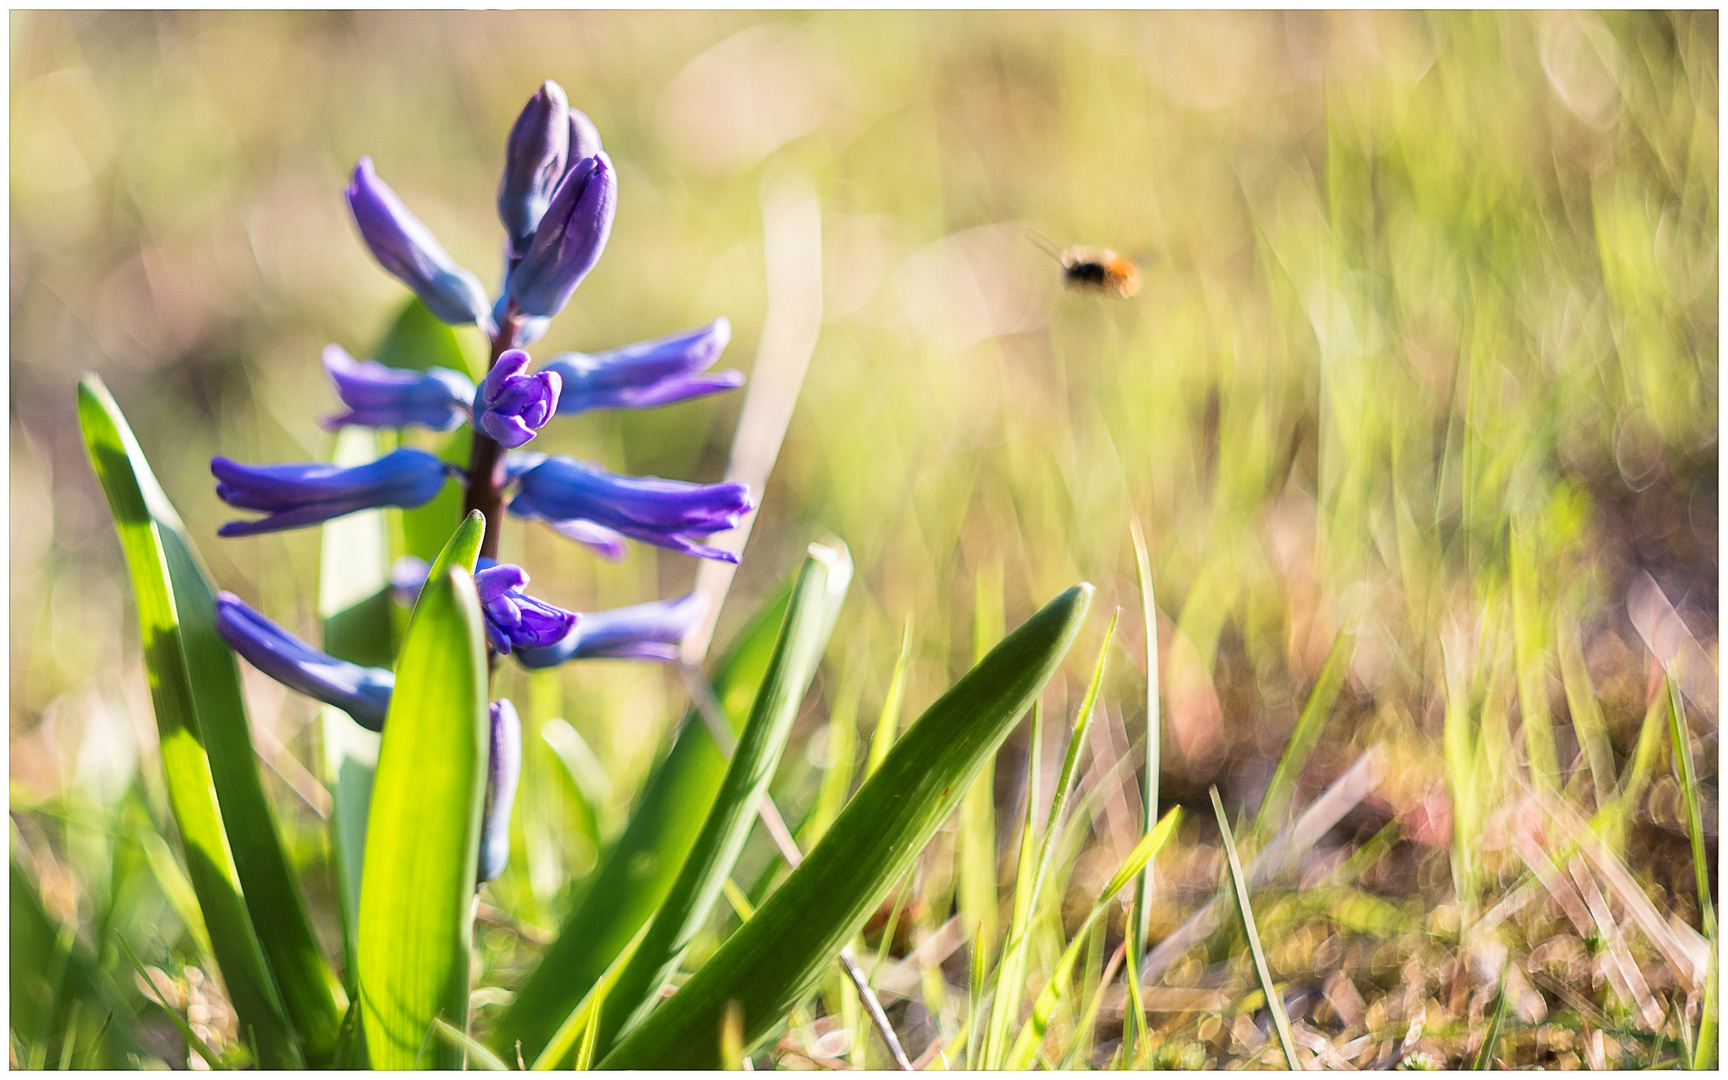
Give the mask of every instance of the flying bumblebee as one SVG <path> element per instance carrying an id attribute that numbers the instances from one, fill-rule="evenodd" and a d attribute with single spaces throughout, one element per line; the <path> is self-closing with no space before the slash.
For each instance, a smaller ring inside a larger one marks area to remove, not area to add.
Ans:
<path id="1" fill-rule="evenodd" d="M 1123 299 L 1131 298 L 1138 290 L 1140 283 L 1139 269 L 1134 262 L 1111 249 L 1076 245 L 1062 251 L 1035 232 L 1031 232 L 1034 242 L 1062 265 L 1064 283 L 1071 288 L 1097 291 Z"/>

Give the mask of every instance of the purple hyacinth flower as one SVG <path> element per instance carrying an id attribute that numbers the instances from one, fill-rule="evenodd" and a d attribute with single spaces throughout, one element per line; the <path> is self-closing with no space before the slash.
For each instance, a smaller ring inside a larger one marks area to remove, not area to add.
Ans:
<path id="1" fill-rule="evenodd" d="M 515 255 L 524 254 L 559 182 L 566 171 L 573 127 L 569 117 L 565 92 L 556 82 L 547 80 L 519 114 L 507 141 L 505 165 L 498 189 L 497 208 Z"/>
<path id="2" fill-rule="evenodd" d="M 556 666 L 572 659 L 623 658 L 670 661 L 677 658 L 679 644 L 688 631 L 707 613 L 708 599 L 704 594 L 692 593 L 676 600 L 650 602 L 617 609 L 582 614 L 580 621 L 566 636 L 553 645 L 517 650 L 516 659 L 525 667 L 536 669 Z"/>
<path id="3" fill-rule="evenodd" d="M 465 375 L 442 367 L 414 370 L 395 369 L 372 360 L 358 361 L 338 345 L 332 344 L 323 349 L 322 362 L 348 412 L 324 420 L 325 428 L 335 429 L 345 425 L 397 428 L 416 425 L 439 431 L 450 431 L 468 417 L 475 392 L 474 383 Z"/>
<path id="4" fill-rule="evenodd" d="M 507 864 L 509 852 L 509 821 L 520 774 L 522 759 L 521 729 L 518 714 L 509 699 L 501 699 L 489 705 L 490 748 L 481 823 L 476 889 L 501 875 Z"/>
<path id="5" fill-rule="evenodd" d="M 533 317 L 550 317 L 562 310 L 581 281 L 596 264 L 609 237 L 616 208 L 616 184 L 614 171 L 605 153 L 573 163 L 558 186 L 524 256 L 509 276 L 508 293 L 521 313 Z"/>
<path id="6" fill-rule="evenodd" d="M 562 380 L 558 372 L 545 370 L 529 376 L 524 373 L 530 362 L 529 354 L 519 349 L 510 349 L 501 354 L 481 384 L 475 404 L 476 427 L 508 450 L 520 447 L 532 439 L 537 431 L 557 412 Z"/>
<path id="7" fill-rule="evenodd" d="M 754 505 L 744 484 L 734 483 L 702 485 L 649 477 L 620 477 L 564 456 L 552 456 L 521 475 L 509 511 L 517 516 L 542 519 L 555 524 L 582 520 L 631 539 L 706 558 L 736 563 L 735 554 L 696 543 L 696 539 L 733 528 Z"/>
<path id="8" fill-rule="evenodd" d="M 480 567 L 474 578 L 485 619 L 488 639 L 500 654 L 510 654 L 514 648 L 546 646 L 562 639 L 578 621 L 578 615 L 527 595 L 522 591 L 529 581 L 528 574 L 518 565 L 503 563 Z"/>
<path id="9" fill-rule="evenodd" d="M 233 594 L 223 590 L 216 598 L 216 629 L 226 643 L 260 671 L 288 687 L 347 712 L 360 725 L 376 732 L 383 728 L 395 679 L 389 670 L 362 666 L 336 659 L 314 649 L 250 607 Z"/>
<path id="10" fill-rule="evenodd" d="M 223 537 L 244 536 L 315 524 L 362 510 L 388 506 L 414 508 L 429 502 L 444 485 L 448 466 L 429 452 L 403 448 L 362 466 L 348 467 L 322 463 L 300 463 L 251 466 L 218 456 L 211 460 L 211 470 L 218 480 L 217 494 L 224 502 L 238 509 L 265 512 L 270 516 L 257 520 L 228 522 L 218 532 Z"/>
<path id="11" fill-rule="evenodd" d="M 345 195 L 361 234 L 378 263 L 414 291 L 438 319 L 455 325 L 488 319 L 489 305 L 484 288 L 473 274 L 457 265 L 423 223 L 407 209 L 395 192 L 376 175 L 370 157 L 361 157 Z"/>
<path id="12" fill-rule="evenodd" d="M 563 415 L 599 409 L 655 407 L 742 386 L 745 376 L 736 370 L 703 374 L 718 358 L 730 339 L 730 323 L 723 316 L 702 327 L 593 354 L 564 353 L 547 362 L 543 370 L 558 372 L 564 379 L 558 410 Z"/>
<path id="13" fill-rule="evenodd" d="M 590 118 L 583 112 L 573 107 L 569 107 L 566 113 L 569 125 L 567 170 L 583 158 L 598 156 L 604 151 L 598 130 Z"/>

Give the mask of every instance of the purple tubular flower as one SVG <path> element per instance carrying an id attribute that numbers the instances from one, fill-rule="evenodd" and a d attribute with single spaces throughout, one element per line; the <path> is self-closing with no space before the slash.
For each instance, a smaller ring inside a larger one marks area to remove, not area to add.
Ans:
<path id="1" fill-rule="evenodd" d="M 520 775 L 522 756 L 520 721 L 513 704 L 506 698 L 490 704 L 490 749 L 481 823 L 476 889 L 501 875 L 507 864 L 509 851 L 509 819 Z"/>
<path id="2" fill-rule="evenodd" d="M 616 208 L 616 183 L 613 167 L 604 152 L 574 163 L 558 186 L 522 260 L 509 275 L 508 294 L 523 314 L 533 317 L 550 317 L 562 310 L 581 281 L 596 264 L 609 236 Z"/>
<path id="3" fill-rule="evenodd" d="M 321 463 L 299 463 L 250 466 L 219 456 L 212 459 L 211 470 L 218 480 L 217 494 L 224 502 L 237 509 L 267 512 L 269 516 L 257 520 L 228 522 L 218 532 L 223 537 L 245 536 L 315 524 L 366 509 L 388 506 L 414 508 L 429 502 L 443 486 L 447 475 L 446 464 L 430 453 L 404 447 L 366 465 L 347 467 Z"/>
<path id="4" fill-rule="evenodd" d="M 347 712 L 358 724 L 372 731 L 382 730 L 394 685 L 393 673 L 385 669 L 365 667 L 328 656 L 309 646 L 254 610 L 232 593 L 221 591 L 216 598 L 216 629 L 225 642 L 257 669 L 286 686 Z"/>
<path id="5" fill-rule="evenodd" d="M 475 405 L 476 427 L 508 450 L 527 444 L 558 410 L 562 380 L 559 372 L 547 370 L 531 375 L 523 374 L 530 362 L 529 354 L 519 349 L 510 349 L 501 354 L 481 384 Z"/>
<path id="6" fill-rule="evenodd" d="M 564 379 L 558 409 L 562 415 L 598 409 L 655 407 L 742 386 L 745 376 L 736 370 L 699 374 L 714 364 L 730 340 L 730 323 L 723 316 L 702 327 L 593 354 L 567 353 L 553 358 L 542 370 L 557 372 Z"/>
<path id="7" fill-rule="evenodd" d="M 555 82 L 547 80 L 520 112 L 507 141 L 505 165 L 498 189 L 497 208 L 515 255 L 524 254 L 560 180 L 565 175 L 574 126 L 568 112 L 565 91 Z"/>
<path id="8" fill-rule="evenodd" d="M 583 614 L 579 623 L 557 643 L 549 646 L 517 650 L 516 658 L 523 666 L 534 669 L 556 666 L 572 659 L 621 658 L 670 661 L 677 658 L 678 646 L 687 632 L 707 612 L 708 600 L 704 594 L 692 593 L 676 600 L 650 602 L 622 608 Z"/>
<path id="9" fill-rule="evenodd" d="M 407 209 L 395 192 L 376 176 L 370 157 L 361 157 L 345 195 L 361 234 L 378 263 L 414 291 L 438 318 L 453 325 L 488 319 L 489 307 L 484 288 L 472 273 L 456 265 L 425 225 Z"/>
<path id="10" fill-rule="evenodd" d="M 603 148 L 598 130 L 590 118 L 580 110 L 570 107 L 566 112 L 569 127 L 568 144 L 568 167 L 584 158 L 597 156 L 603 152 Z"/>
<path id="11" fill-rule="evenodd" d="M 694 539 L 730 529 L 754 506 L 745 485 L 737 483 L 702 485 L 661 479 L 617 476 L 565 456 L 552 456 L 522 475 L 508 511 L 518 516 L 543 519 L 556 525 L 577 521 L 590 523 L 628 538 L 693 555 L 734 563 L 737 557 L 721 549 L 699 545 Z"/>
<path id="12" fill-rule="evenodd" d="M 468 416 L 476 389 L 468 377 L 450 369 L 434 367 L 419 371 L 394 369 L 372 360 L 358 361 L 338 345 L 332 344 L 323 349 L 322 362 L 348 412 L 324 421 L 325 428 L 334 429 L 346 425 L 399 428 L 417 424 L 441 432 L 454 429 Z"/>
<path id="13" fill-rule="evenodd" d="M 516 647 L 539 647 L 551 644 L 566 636 L 579 619 L 578 615 L 526 595 L 522 590 L 530 582 L 527 574 L 519 565 L 499 563 L 478 570 L 474 579 L 485 619 L 487 638 L 500 654 L 509 654 Z"/>

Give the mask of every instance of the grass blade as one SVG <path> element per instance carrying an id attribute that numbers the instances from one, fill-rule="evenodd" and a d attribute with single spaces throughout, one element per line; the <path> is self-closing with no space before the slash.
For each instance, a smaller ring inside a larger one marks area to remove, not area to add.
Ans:
<path id="1" fill-rule="evenodd" d="M 1091 586 L 1081 585 L 1064 592 L 1019 628 L 927 710 L 898 741 L 878 772 L 861 787 L 821 842 L 756 913 L 686 983 L 601 1062 L 601 1068 L 696 1068 L 716 1065 L 714 1035 L 727 1001 L 738 1000 L 745 1010 L 745 1048 L 753 1047 L 804 996 L 873 912 L 954 807 L 980 767 L 1038 695 L 1071 645 L 1090 599 Z"/>
<path id="2" fill-rule="evenodd" d="M 390 1069 L 433 1067 L 459 1068 L 461 1055 L 442 1045 L 423 1055 L 422 1049 L 437 1017 L 466 1029 L 474 887 L 488 748 L 487 667 L 478 599 L 468 570 L 456 565 L 427 582 L 415 607 L 397 668 L 396 685 L 386 720 L 369 815 L 358 921 L 358 975 L 362 1030 L 372 1067 Z"/>
<path id="3" fill-rule="evenodd" d="M 195 1032 L 186 1019 L 164 999 L 159 998 L 156 1003 L 169 1018 L 189 1050 L 196 1052 L 212 1071 L 228 1071 L 228 1063 L 218 1054 Z M 155 989 L 157 985 L 123 935 L 116 934 L 115 939 L 139 978 L 147 985 Z"/>
<path id="4" fill-rule="evenodd" d="M 795 585 L 780 636 L 752 711 L 702 828 L 663 904 L 656 913 L 639 948 L 608 991 L 611 1006 L 600 1013 L 599 1047 L 609 1049 L 619 1033 L 640 1022 L 656 1005 L 659 991 L 676 971 L 695 934 L 704 926 L 744 845 L 769 782 L 778 765 L 801 704 L 826 646 L 827 612 L 832 595 L 843 594 L 851 576 L 851 562 L 845 551 L 812 544 Z"/>
<path id="5" fill-rule="evenodd" d="M 1294 795 L 1297 783 L 1340 692 L 1353 653 L 1354 637 L 1341 630 L 1335 638 L 1323 667 L 1279 760 L 1255 821 L 1254 832 L 1263 835 L 1264 830 L 1281 827 Z"/>
<path id="6" fill-rule="evenodd" d="M 578 1005 L 661 904 L 693 843 L 726 769 L 728 761 L 694 707 L 682 721 L 671 750 L 650 777 L 623 832 L 595 867 L 591 885 L 500 1019 L 490 1042 L 496 1052 L 510 1052 L 519 1039 L 524 1056 L 535 1061 Z M 742 630 L 712 676 L 713 691 L 732 725 L 740 728 L 765 674 L 790 595 L 789 589 L 765 604 Z"/>
<path id="7" fill-rule="evenodd" d="M 1093 927 L 1109 910 L 1111 903 L 1122 890 L 1137 880 L 1151 860 L 1173 835 L 1180 818 L 1180 808 L 1174 808 L 1137 843 L 1103 891 L 1060 959 L 1050 972 L 1048 980 L 1035 1002 L 1030 1016 L 1021 1030 L 1003 1067 L 1017 1071 L 1031 1068 L 1048 1027 L 1049 1022 L 1067 991 L 1068 980 Z"/>
<path id="8" fill-rule="evenodd" d="M 509 1071 L 506 1063 L 488 1048 L 441 1018 L 433 1021 L 434 1031 L 451 1049 L 462 1052 L 464 1069 L 477 1068 L 483 1071 Z"/>
<path id="9" fill-rule="evenodd" d="M 1296 1054 L 1290 1023 L 1281 997 L 1277 992 L 1258 934 L 1249 898 L 1248 880 L 1242 869 L 1228 821 L 1217 791 L 1213 786 L 1210 793 L 1225 850 L 1235 898 L 1257 974 L 1286 1063 L 1291 1070 L 1302 1070 L 1303 1066 Z"/>
<path id="10" fill-rule="evenodd" d="M 1494 1009 L 1489 1028 L 1472 1066 L 1472 1071 L 1487 1071 L 1492 1069 L 1494 1061 L 1494 1054 L 1498 1044 L 1509 1008 L 1509 996 L 1507 989 L 1511 960 L 1509 955 L 1500 976 Z"/>
<path id="11" fill-rule="evenodd" d="M 1702 930 L 1706 938 L 1714 941 L 1718 935 L 1709 886 L 1709 862 L 1707 857 L 1698 778 L 1678 683 L 1671 673 L 1666 678 L 1674 768 L 1683 801 L 1692 853 Z"/>
<path id="12" fill-rule="evenodd" d="M 913 620 L 908 616 L 905 622 L 901 646 L 868 753 L 865 773 L 866 777 L 875 772 L 891 748 L 899 725 L 913 634 Z"/>
<path id="13" fill-rule="evenodd" d="M 200 675 L 208 676 L 225 663 L 238 693 L 233 657 L 217 638 L 213 647 L 183 620 L 199 619 L 215 639 L 208 583 L 198 574 L 178 516 L 157 483 L 119 410 L 100 380 L 92 375 L 80 382 L 78 398 L 80 424 L 90 459 L 112 510 L 136 596 L 142 643 L 169 799 L 184 846 L 190 878 L 210 935 L 212 948 L 243 1029 L 252 1031 L 264 1067 L 295 1068 L 304 1061 L 248 906 L 218 799 L 217 763 L 224 775 L 221 787 L 233 792 L 258 781 L 242 710 L 216 712 L 216 689 L 206 681 L 195 686 L 192 659 L 197 654 Z M 245 840 L 249 866 L 257 868 L 270 857 L 267 844 L 281 857 L 266 804 L 263 819 L 236 823 L 235 834 Z M 263 910 L 281 909 L 288 898 L 256 896 Z M 286 942 L 286 927 L 272 927 L 273 941 Z M 202 686 L 207 714 L 200 716 L 198 686 Z"/>
<path id="14" fill-rule="evenodd" d="M 1051 804 L 1024 908 L 1018 887 L 1013 922 L 1000 971 L 990 1031 L 986 1038 L 985 1068 L 1000 1068 L 1009 1048 L 1006 1044 L 1008 1028 L 1018 1017 L 1029 947 L 1029 930 L 1050 874 L 1061 831 L 1062 819 L 1077 776 L 1078 759 L 1085 745 L 1120 612 L 1118 608 L 1107 627 L 1090 680 L 1079 707 Z M 1030 789 L 1026 838 L 1030 838 L 1032 805 L 1036 800 L 1035 785 Z M 1033 759 L 1037 752 L 1037 729 L 1034 725 Z"/>
<path id="15" fill-rule="evenodd" d="M 1131 518 L 1129 524 L 1135 554 L 1142 605 L 1147 671 L 1145 757 L 1142 781 L 1142 832 L 1150 832 L 1157 815 L 1161 763 L 1160 678 L 1157 611 L 1151 574 L 1151 562 L 1146 542 L 1137 518 Z M 1133 943 L 1136 956 L 1146 948 L 1147 926 L 1147 902 L 1154 888 L 1153 872 L 1149 864 L 1137 886 L 1128 936 Z"/>
<path id="16" fill-rule="evenodd" d="M 961 919 L 971 938 L 968 1008 L 964 1039 L 953 1044 L 963 1052 L 968 1068 L 980 1061 L 985 1022 L 978 1014 L 985 996 L 985 980 L 991 965 L 997 937 L 998 895 L 995 807 L 995 757 L 989 757 L 962 799 L 956 843 L 957 875 L 956 892 Z M 974 583 L 973 666 L 977 666 L 1005 634 L 1003 571 L 999 559 L 980 568 Z"/>

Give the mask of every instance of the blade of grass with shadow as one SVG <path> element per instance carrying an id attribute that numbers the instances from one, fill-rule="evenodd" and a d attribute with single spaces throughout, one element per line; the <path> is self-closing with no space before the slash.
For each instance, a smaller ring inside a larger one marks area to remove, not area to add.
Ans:
<path id="1" fill-rule="evenodd" d="M 496 1053 L 510 1053 L 519 1039 L 525 1058 L 534 1061 L 595 983 L 659 908 L 692 845 L 726 769 L 727 759 L 694 706 L 682 720 L 670 751 L 650 776 L 623 832 L 604 854 L 591 875 L 588 888 L 499 1021 L 490 1041 Z M 733 728 L 740 728 L 767 669 L 790 596 L 789 586 L 763 605 L 740 632 L 711 677 L 714 693 Z"/>
<path id="2" fill-rule="evenodd" d="M 781 1017 L 807 993 L 869 917 L 956 805 L 977 772 L 1036 698 L 1072 644 L 1090 600 L 1091 586 L 1079 585 L 1061 594 L 1008 637 L 936 702 L 901 736 L 875 775 L 862 786 L 818 846 L 759 909 L 691 978 L 600 1062 L 602 1068 L 702 1068 L 716 1065 L 714 1037 L 727 1002 L 736 1000 L 744 1007 L 746 1050 L 771 1033 Z"/>
<path id="3" fill-rule="evenodd" d="M 1682 796 L 1691 848 L 1702 929 L 1710 948 L 1704 991 L 1700 1005 L 1699 1031 L 1689 1056 L 1693 1069 L 1713 1069 L 1717 1053 L 1719 994 L 1719 933 L 1709 886 L 1709 863 L 1707 855 L 1698 778 L 1679 683 L 1670 671 L 1666 679 L 1673 763 Z M 1683 1033 L 1691 1034 L 1683 1014 L 1679 1020 Z"/>
<path id="4" fill-rule="evenodd" d="M 439 571 L 427 581 L 416 604 L 397 667 L 397 679 L 385 725 L 369 813 L 358 919 L 358 976 L 362 1034 L 374 1068 L 460 1067 L 462 1055 L 442 1042 L 427 1047 L 435 1018 L 466 1031 L 476 865 L 489 744 L 487 701 L 488 672 L 479 601 L 468 569 L 441 556 Z M 460 532 L 445 551 L 461 543 Z"/>
<path id="5" fill-rule="evenodd" d="M 190 554 L 180 520 L 157 483 L 118 408 L 99 378 L 91 375 L 79 384 L 77 409 L 86 447 L 113 514 L 137 601 L 144 660 L 159 732 L 159 750 L 171 805 L 185 851 L 189 877 L 242 1030 L 250 1030 L 264 1067 L 293 1068 L 303 1065 L 302 1051 L 248 904 L 289 921 L 299 893 L 269 895 L 262 881 L 292 886 L 253 761 L 243 708 L 233 708 L 228 689 L 197 680 L 219 678 L 225 669 L 238 701 L 237 671 L 231 654 L 213 631 L 213 596 Z M 267 928 L 285 960 L 276 971 L 284 977 L 305 972 L 303 949 L 287 939 L 297 928 L 280 921 Z M 244 818 L 239 806 L 232 812 L 234 848 L 219 801 L 219 792 L 241 793 L 248 776 L 263 817 Z M 245 847 L 248 866 L 262 873 L 255 894 L 243 894 L 236 848 Z M 314 978 L 297 985 L 303 991 L 329 990 L 330 984 Z M 213 645 L 187 623 L 195 619 L 207 629 Z M 281 873 L 260 870 L 274 860 Z"/>
<path id="6" fill-rule="evenodd" d="M 1130 518 L 1130 533 L 1135 553 L 1144 627 L 1147 683 L 1146 698 L 1146 727 L 1141 795 L 1142 805 L 1142 832 L 1150 832 L 1157 817 L 1161 761 L 1161 740 L 1158 625 L 1149 551 L 1137 518 Z M 1136 885 L 1136 898 L 1128 928 L 1128 937 L 1134 944 L 1132 959 L 1137 961 L 1147 937 L 1147 903 L 1154 886 L 1153 871 L 1149 863 Z"/>
<path id="7" fill-rule="evenodd" d="M 644 941 L 607 991 L 608 1007 L 600 1013 L 598 1044 L 604 1054 L 620 1034 L 641 1021 L 655 1006 L 661 989 L 675 973 L 696 934 L 703 928 L 744 845 L 790 735 L 798 711 L 826 647 L 827 613 L 851 581 L 851 562 L 844 549 L 812 544 L 796 581 L 776 647 L 750 715 L 703 825 L 670 890 L 650 923 Z"/>
<path id="8" fill-rule="evenodd" d="M 1210 793 L 1226 855 L 1235 901 L 1256 971 L 1284 1058 L 1290 1070 L 1302 1070 L 1303 1066 L 1296 1054 L 1290 1023 L 1283 1001 L 1274 984 L 1255 923 L 1249 896 L 1249 884 L 1240 862 L 1227 817 L 1215 786 Z"/>

